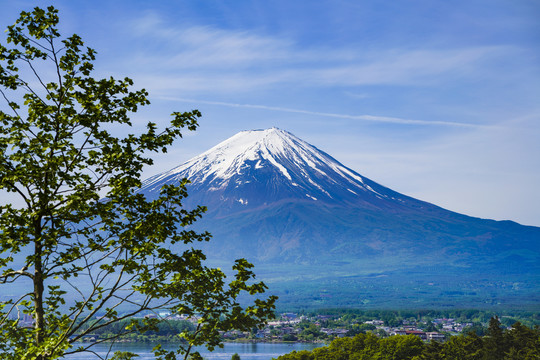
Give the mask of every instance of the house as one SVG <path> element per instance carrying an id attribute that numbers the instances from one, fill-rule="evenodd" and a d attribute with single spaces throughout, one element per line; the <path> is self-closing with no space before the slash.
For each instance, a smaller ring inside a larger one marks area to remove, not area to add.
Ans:
<path id="1" fill-rule="evenodd" d="M 295 313 L 284 313 L 280 316 L 285 320 L 292 320 L 297 318 L 297 314 Z"/>
<path id="2" fill-rule="evenodd" d="M 414 335 L 419 337 L 423 340 L 427 340 L 427 336 L 425 332 L 417 330 L 407 330 L 405 331 L 406 335 Z"/>
<path id="3" fill-rule="evenodd" d="M 427 332 L 426 334 L 427 340 L 432 341 L 445 341 L 445 335 L 437 332 Z"/>
<path id="4" fill-rule="evenodd" d="M 363 322 L 366 324 L 371 324 L 376 326 L 380 326 L 384 325 L 384 321 L 380 320 L 371 320 Z"/>
<path id="5" fill-rule="evenodd" d="M 345 337 L 348 332 L 348 330 L 346 329 L 332 329 L 322 328 L 321 331 L 322 332 L 330 336 L 341 337 L 339 338 Z"/>

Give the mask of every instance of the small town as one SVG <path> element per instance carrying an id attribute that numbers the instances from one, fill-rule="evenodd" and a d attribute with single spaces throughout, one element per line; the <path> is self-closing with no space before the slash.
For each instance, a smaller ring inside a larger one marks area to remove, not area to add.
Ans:
<path id="1" fill-rule="evenodd" d="M 472 328 L 473 322 L 460 323 L 452 319 L 433 319 L 433 321 L 425 321 L 403 320 L 398 326 L 389 326 L 387 322 L 377 319 L 361 322 L 328 315 L 318 315 L 310 317 L 304 315 L 300 316 L 294 313 L 283 313 L 278 320 L 272 321 L 263 329 L 253 333 L 234 331 L 222 334 L 225 340 L 242 339 L 258 339 L 264 341 L 319 341 L 326 342 L 338 338 L 352 336 L 362 332 L 371 332 L 382 338 L 395 335 L 415 335 L 426 341 L 443 341 L 447 338 L 462 333 L 464 329 Z"/>
<path id="2" fill-rule="evenodd" d="M 336 338 L 351 337 L 357 334 L 370 332 L 381 338 L 397 335 L 416 335 L 424 341 L 436 341 L 443 342 L 452 336 L 471 331 L 478 332 L 487 326 L 487 322 L 480 324 L 469 321 L 461 321 L 451 318 L 423 318 L 391 319 L 387 320 L 375 319 L 362 321 L 350 315 L 300 315 L 296 313 L 289 312 L 278 315 L 273 321 L 269 321 L 265 327 L 259 329 L 255 328 L 250 332 L 244 332 L 236 330 L 227 332 L 220 332 L 224 341 L 280 342 L 322 342 L 327 343 Z M 195 325 L 199 319 L 195 316 L 191 317 L 180 315 L 171 316 L 167 313 L 161 313 L 157 315 L 146 315 L 166 318 L 170 321 L 188 322 Z"/>
<path id="3" fill-rule="evenodd" d="M 443 342 L 450 337 L 469 331 L 477 331 L 487 324 L 478 325 L 472 322 L 461 322 L 452 318 L 416 319 L 412 318 L 383 320 L 377 319 L 362 321 L 348 315 L 300 315 L 296 313 L 289 312 L 281 314 L 261 328 L 255 328 L 249 332 L 236 330 L 220 333 L 224 341 L 280 342 L 322 342 L 327 343 L 336 338 L 351 337 L 360 333 L 371 332 L 381 338 L 397 335 L 415 335 L 426 341 L 438 341 Z M 156 314 L 146 314 L 144 318 L 160 318 L 171 324 L 176 324 L 176 328 L 189 330 L 195 327 L 200 320 L 199 316 L 172 315 L 168 312 L 161 312 Z M 83 341 L 95 341 L 106 338 L 111 334 L 104 333 L 85 336 Z M 31 316 L 26 315 L 20 320 L 21 325 L 29 327 L 34 326 L 34 321 Z M 130 339 L 139 341 L 148 335 L 139 334 L 136 338 Z M 167 335 L 172 340 L 176 334 L 167 331 Z M 152 335 L 159 336 L 161 332 Z M 146 340 L 152 340 L 151 336 Z"/>

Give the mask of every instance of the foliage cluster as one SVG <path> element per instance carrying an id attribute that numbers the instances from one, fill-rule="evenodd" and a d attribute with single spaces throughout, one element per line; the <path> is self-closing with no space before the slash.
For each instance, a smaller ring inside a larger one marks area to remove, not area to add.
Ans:
<path id="1" fill-rule="evenodd" d="M 434 341 L 425 343 L 418 337 L 414 335 L 399 335 L 381 339 L 371 333 L 359 334 L 351 338 L 342 338 L 334 340 L 329 346 L 307 351 L 294 352 L 278 357 L 278 360 L 429 360 L 531 360 L 540 358 L 540 329 L 536 327 L 532 329 L 515 322 L 511 329 L 502 330 L 498 318 L 492 318 L 485 337 L 479 337 L 474 333 L 470 333 L 452 337 L 449 341 L 442 343 Z"/>
<path id="2" fill-rule="evenodd" d="M 7 29 L 7 45 L 0 44 L 0 189 L 18 196 L 23 206 L 0 204 L 0 294 L 13 294 L 0 299 L 0 359 L 7 360 L 33 359 L 48 360 L 60 358 L 72 353 L 90 351 L 93 344 L 80 345 L 79 340 L 123 320 L 145 313 L 166 310 L 173 314 L 197 315 L 200 319 L 194 331 L 183 331 L 181 335 L 188 345 L 175 352 L 166 352 L 156 347 L 157 358 L 175 359 L 178 354 L 187 359 L 193 346 L 205 344 L 210 350 L 221 344 L 220 331 L 254 328 L 272 314 L 275 298 L 255 299 L 250 306 L 242 307 L 238 299 L 241 294 L 257 295 L 265 291 L 265 284 L 254 281 L 253 266 L 243 258 L 235 261 L 232 281 L 228 281 L 223 270 L 206 266 L 204 253 L 197 249 L 197 243 L 210 240 L 210 234 L 194 232 L 190 227 L 205 211 L 205 207 L 183 208 L 187 180 L 162 188 L 159 196 L 149 200 L 140 192 L 142 168 L 152 164 L 150 153 L 165 152 L 182 134 L 184 128 L 196 130 L 200 115 L 199 111 L 173 112 L 169 126 L 160 130 L 156 123 L 148 122 L 144 130 L 132 131 L 131 114 L 149 103 L 146 90 L 132 90 L 132 79 L 93 78 L 96 51 L 86 47 L 78 34 L 65 38 L 60 35 L 58 10 L 51 6 L 46 9 L 36 8 L 30 12 L 23 11 L 17 21 Z M 141 322 L 134 319 L 114 336 L 121 337 L 132 332 L 156 331 L 159 319 L 147 319 Z M 126 360 L 136 354 L 121 354 Z"/>

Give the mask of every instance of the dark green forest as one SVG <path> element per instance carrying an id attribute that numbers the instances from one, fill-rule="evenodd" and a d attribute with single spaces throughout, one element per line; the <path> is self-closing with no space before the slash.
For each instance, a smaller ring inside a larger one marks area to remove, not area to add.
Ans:
<path id="1" fill-rule="evenodd" d="M 497 317 L 493 317 L 490 322 L 485 336 L 478 336 L 475 332 L 452 337 L 444 343 L 433 341 L 425 344 L 419 337 L 412 335 L 399 335 L 381 339 L 371 333 L 361 333 L 353 337 L 336 339 L 328 346 L 315 349 L 311 351 L 304 351 L 294 352 L 278 357 L 278 360 L 431 360 L 535 360 L 540 358 L 540 330 L 538 326 L 532 329 L 517 322 L 510 328 L 503 328 Z"/>

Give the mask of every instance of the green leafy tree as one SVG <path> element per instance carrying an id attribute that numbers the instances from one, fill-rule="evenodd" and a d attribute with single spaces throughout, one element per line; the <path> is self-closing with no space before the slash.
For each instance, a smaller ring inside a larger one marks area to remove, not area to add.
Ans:
<path id="1" fill-rule="evenodd" d="M 232 355 L 231 360 L 239 360 L 241 359 L 239 355 L 236 353 Z"/>
<path id="2" fill-rule="evenodd" d="M 371 324 L 354 324 L 349 327 L 349 328 L 347 332 L 347 336 L 354 336 L 360 333 L 365 333 L 368 331 L 374 331 L 376 330 L 376 326 Z"/>
<path id="3" fill-rule="evenodd" d="M 351 338 L 341 338 L 333 340 L 329 346 L 317 348 L 310 352 L 306 351 L 295 352 L 277 357 L 281 360 L 348 360 L 411 360 L 421 354 L 424 346 L 420 338 L 412 335 L 406 336 L 395 336 L 381 340 L 371 333 L 366 334 L 359 334 Z"/>
<path id="4" fill-rule="evenodd" d="M 421 354 L 413 358 L 413 360 L 443 360 L 441 353 L 442 347 L 443 349 L 443 345 L 441 342 L 435 341 L 430 341 L 429 343 L 425 344 L 424 348 Z"/>
<path id="5" fill-rule="evenodd" d="M 12 193 L 21 198 L 22 206 L 0 205 L 0 293 L 4 295 L 0 304 L 0 358 L 50 360 L 73 353 L 91 350 L 92 344 L 83 343 L 75 346 L 76 341 L 116 322 L 159 309 L 199 317 L 195 330 L 180 333 L 186 341 L 175 353 L 156 348 L 158 358 L 175 359 L 177 354 L 187 359 L 195 345 L 205 344 L 210 349 L 220 345 L 219 331 L 234 329 L 248 330 L 262 323 L 271 313 L 275 298 L 256 299 L 251 306 L 241 307 L 237 299 L 243 291 L 253 295 L 264 292 L 266 285 L 253 281 L 252 265 L 242 259 L 235 261 L 233 281 L 227 282 L 223 271 L 204 266 L 205 254 L 193 248 L 198 242 L 210 240 L 209 233 L 197 233 L 187 228 L 205 212 L 204 206 L 189 210 L 182 207 L 187 180 L 176 186 L 165 186 L 157 198 L 147 199 L 140 192 L 142 167 L 153 164 L 148 153 L 166 151 L 184 128 L 195 131 L 200 112 L 173 113 L 170 126 L 160 131 L 155 123 L 148 123 L 143 131 L 130 133 L 130 114 L 149 103 L 145 90 L 131 90 L 132 80 L 98 79 L 92 77 L 96 52 L 86 46 L 77 34 L 62 39 L 57 27 L 59 20 L 57 9 L 51 8 L 22 12 L 16 23 L 7 29 L 7 45 L 0 44 L 0 94 L 4 104 L 0 109 L 0 190 Z M 120 337 L 132 331 L 157 330 L 158 319 L 148 318 L 143 321 L 132 321 L 115 336 Z M 129 359 L 135 354 L 119 353 L 114 358 Z M 17 294 L 6 300 L 6 294 Z M 24 325 L 24 318 L 33 320 Z"/>
<path id="6" fill-rule="evenodd" d="M 491 360 L 500 360 L 504 359 L 505 340 L 503 334 L 503 329 L 501 328 L 501 324 L 498 317 L 492 317 L 490 320 L 487 331 L 486 336 L 484 339 L 485 344 L 484 349 L 484 358 Z"/>
<path id="7" fill-rule="evenodd" d="M 424 346 L 422 341 L 418 336 L 412 335 L 397 335 L 383 339 L 378 342 L 378 349 L 374 354 L 373 359 L 390 360 L 410 360 L 415 356 L 420 355 Z"/>
<path id="8" fill-rule="evenodd" d="M 540 359 L 540 328 L 531 329 L 523 325 L 519 322 L 516 322 L 511 329 L 505 332 L 504 335 L 505 340 L 504 343 L 506 345 L 505 354 L 505 360 L 525 360 Z"/>
<path id="9" fill-rule="evenodd" d="M 350 338 L 342 338 L 333 340 L 328 346 L 315 349 L 311 351 L 294 352 L 278 357 L 279 360 L 444 360 L 476 360 L 491 359 L 488 352 L 493 348 L 493 344 L 489 342 L 490 336 L 478 337 L 473 331 L 465 335 L 454 336 L 444 343 L 433 341 L 424 344 L 419 337 L 411 335 L 397 335 L 382 339 L 376 337 L 373 333 L 359 334 Z M 540 329 L 536 326 L 533 330 L 517 322 L 509 330 L 502 330 L 496 317 L 491 323 L 491 334 L 497 337 L 501 336 L 501 346 L 497 349 L 501 358 L 507 360 L 531 360 L 540 358 Z"/>
<path id="10" fill-rule="evenodd" d="M 462 333 L 466 334 L 470 332 L 472 332 L 479 336 L 484 336 L 486 332 L 486 328 L 479 323 L 475 323 L 477 324 L 473 324 L 473 326 L 465 327 L 462 331 Z"/>
<path id="11" fill-rule="evenodd" d="M 294 351 L 288 354 L 279 356 L 277 359 L 280 360 L 314 360 L 315 358 L 313 352 L 305 350 L 301 350 L 303 351 Z"/>
<path id="12" fill-rule="evenodd" d="M 321 332 L 319 327 L 314 324 L 311 324 L 299 334 L 307 340 L 312 340 L 316 339 L 325 335 L 325 334 Z"/>
<path id="13" fill-rule="evenodd" d="M 436 332 L 437 330 L 437 329 L 434 324 L 430 321 L 428 321 L 425 326 L 424 331 L 429 332 Z"/>
<path id="14" fill-rule="evenodd" d="M 472 332 L 466 335 L 453 336 L 446 342 L 440 352 L 442 359 L 455 360 L 479 360 L 483 358 L 482 353 L 483 347 L 484 345 L 482 339 Z"/>

